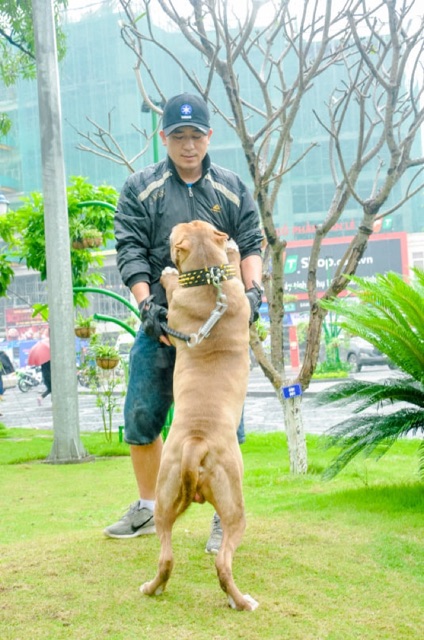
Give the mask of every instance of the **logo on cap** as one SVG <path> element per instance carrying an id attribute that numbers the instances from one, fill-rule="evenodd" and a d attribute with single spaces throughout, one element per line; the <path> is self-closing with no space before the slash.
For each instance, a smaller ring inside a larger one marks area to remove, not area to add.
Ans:
<path id="1" fill-rule="evenodd" d="M 182 105 L 180 110 L 182 119 L 191 119 L 192 115 L 192 106 L 186 103 Z"/>

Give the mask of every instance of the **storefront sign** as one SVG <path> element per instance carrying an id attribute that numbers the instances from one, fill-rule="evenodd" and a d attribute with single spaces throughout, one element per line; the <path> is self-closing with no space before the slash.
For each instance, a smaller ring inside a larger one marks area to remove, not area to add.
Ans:
<path id="1" fill-rule="evenodd" d="M 399 273 L 408 273 L 406 233 L 394 233 L 371 237 L 367 247 L 358 265 L 356 275 L 374 281 L 376 273 L 385 273 L 392 271 Z M 312 241 L 294 241 L 288 243 L 285 253 L 285 264 L 284 271 L 285 293 L 297 295 L 299 300 L 307 299 L 307 283 L 309 263 Z M 337 268 L 345 258 L 345 254 L 352 238 L 330 238 L 323 241 L 318 262 L 317 277 L 317 289 L 318 295 L 325 292 L 329 286 Z M 298 305 L 296 311 L 300 310 Z"/>

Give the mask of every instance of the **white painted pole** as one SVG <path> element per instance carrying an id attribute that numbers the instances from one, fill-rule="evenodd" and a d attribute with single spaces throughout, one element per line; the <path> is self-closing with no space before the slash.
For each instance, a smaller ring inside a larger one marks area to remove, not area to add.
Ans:
<path id="1" fill-rule="evenodd" d="M 62 139 L 60 93 L 53 5 L 52 0 L 32 0 L 35 41 L 43 178 L 48 297 L 52 372 L 52 394 L 54 441 L 47 462 L 62 463 L 85 461 L 89 458 L 80 440 L 77 385 L 75 343 L 73 324 L 74 314 L 66 184 Z"/>

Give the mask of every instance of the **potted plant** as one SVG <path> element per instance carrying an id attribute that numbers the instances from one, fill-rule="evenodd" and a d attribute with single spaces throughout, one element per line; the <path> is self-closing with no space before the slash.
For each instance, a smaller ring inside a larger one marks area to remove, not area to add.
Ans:
<path id="1" fill-rule="evenodd" d="M 105 437 L 108 442 L 112 441 L 113 418 L 115 413 L 122 410 L 122 399 L 125 395 L 126 391 L 126 385 L 124 372 L 118 369 L 112 369 L 100 371 L 96 366 L 92 365 L 89 361 L 85 361 L 80 369 L 85 379 L 84 384 L 89 387 L 90 391 L 96 397 L 96 406 L 100 409 L 103 425 Z M 119 441 L 122 442 L 122 431 L 119 431 Z"/>
<path id="2" fill-rule="evenodd" d="M 81 228 L 76 234 L 72 242 L 72 247 L 75 249 L 80 249 L 93 248 L 97 247 L 101 245 L 103 241 L 103 236 L 102 232 L 97 229 L 93 227 L 87 227 L 85 228 Z"/>
<path id="3" fill-rule="evenodd" d="M 83 316 L 80 312 L 76 317 L 74 330 L 77 337 L 85 339 L 89 338 L 95 333 L 96 329 L 94 325 L 94 321 L 93 316 Z"/>
<path id="4" fill-rule="evenodd" d="M 119 353 L 116 348 L 110 345 L 106 344 L 95 344 L 93 347 L 93 352 L 95 357 L 96 363 L 100 368 L 105 369 L 112 369 L 116 367 L 119 363 L 120 357 Z"/>
<path id="5" fill-rule="evenodd" d="M 110 370 L 105 372 L 100 376 L 98 385 L 91 387 L 96 396 L 96 406 L 100 409 L 102 418 L 105 436 L 108 442 L 112 442 L 113 415 L 115 411 L 120 411 L 122 399 L 126 394 L 123 376 L 119 374 L 115 375 L 115 370 Z"/>

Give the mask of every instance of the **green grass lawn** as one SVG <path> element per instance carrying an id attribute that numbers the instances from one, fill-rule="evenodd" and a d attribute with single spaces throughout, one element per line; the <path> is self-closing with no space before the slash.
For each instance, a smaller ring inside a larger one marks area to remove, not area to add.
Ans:
<path id="1" fill-rule="evenodd" d="M 333 454 L 323 450 L 321 437 L 308 437 L 310 473 L 299 478 L 289 475 L 287 450 L 283 434 L 250 435 L 242 450 L 245 464 L 244 490 L 248 524 L 244 539 L 234 558 L 234 575 L 241 590 L 252 595 L 261 604 L 254 613 L 230 611 L 216 578 L 214 559 L 203 552 L 213 511 L 210 505 L 193 505 L 174 527 L 175 568 L 166 592 L 156 599 L 141 595 L 138 586 L 155 575 L 160 543 L 154 535 L 126 541 L 105 539 L 101 529 L 117 519 L 137 494 L 126 444 L 106 445 L 99 433 L 81 436 L 88 451 L 98 456 L 95 462 L 69 465 L 41 464 L 51 449 L 52 433 L 14 429 L 0 440 L 1 525 L 0 530 L 0 639 L 70 639 L 262 640 L 273 639 L 302 640 L 422 640 L 424 633 L 424 487 L 418 476 L 417 441 L 400 441 L 380 462 L 359 460 L 331 482 L 321 481 L 320 473 Z"/>

